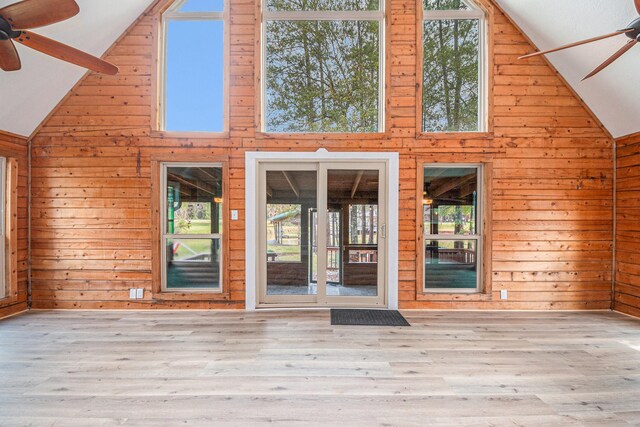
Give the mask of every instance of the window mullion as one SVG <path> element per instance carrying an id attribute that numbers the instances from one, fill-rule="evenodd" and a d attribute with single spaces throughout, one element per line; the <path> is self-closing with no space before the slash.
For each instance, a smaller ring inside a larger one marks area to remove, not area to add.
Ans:
<path id="1" fill-rule="evenodd" d="M 382 21 L 384 16 L 383 11 L 265 11 L 263 16 L 265 21 L 276 21 L 280 20 L 293 21 Z"/>
<path id="2" fill-rule="evenodd" d="M 445 20 L 468 19 L 482 19 L 485 15 L 480 11 L 474 10 L 470 11 L 460 10 L 425 10 L 423 13 L 423 20 Z"/>
<path id="3" fill-rule="evenodd" d="M 164 15 L 166 19 L 175 20 L 191 20 L 195 21 L 200 20 L 224 20 L 224 12 L 205 12 L 207 13 L 199 12 L 189 12 L 187 13 L 168 13 Z"/>
<path id="4" fill-rule="evenodd" d="M 189 239 L 207 239 L 212 238 L 210 239 L 222 238 L 222 234 L 221 233 L 209 234 L 175 234 L 177 233 L 171 234 L 167 233 L 162 236 L 166 238 Z"/>
<path id="5" fill-rule="evenodd" d="M 453 240 L 457 241 L 472 240 L 478 240 L 482 237 L 479 235 L 425 235 L 423 240 Z"/>

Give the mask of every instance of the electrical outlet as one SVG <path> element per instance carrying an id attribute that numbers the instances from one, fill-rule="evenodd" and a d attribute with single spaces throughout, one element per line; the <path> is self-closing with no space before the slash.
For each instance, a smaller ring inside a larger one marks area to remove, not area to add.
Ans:
<path id="1" fill-rule="evenodd" d="M 239 215 L 238 210 L 232 210 L 231 213 L 231 220 L 236 221 L 239 219 Z"/>
<path id="2" fill-rule="evenodd" d="M 130 289 L 130 299 L 137 299 L 137 293 L 136 289 Z"/>
<path id="3" fill-rule="evenodd" d="M 508 291 L 506 289 L 502 289 L 500 292 L 500 296 L 501 300 L 507 300 L 508 298 Z"/>
<path id="4" fill-rule="evenodd" d="M 138 289 L 136 289 L 136 298 L 139 299 L 143 299 L 144 297 L 144 289 L 140 288 Z"/>

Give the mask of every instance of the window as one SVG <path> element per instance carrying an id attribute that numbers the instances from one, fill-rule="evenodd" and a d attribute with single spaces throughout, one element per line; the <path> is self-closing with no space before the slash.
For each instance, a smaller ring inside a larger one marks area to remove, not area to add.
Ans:
<path id="1" fill-rule="evenodd" d="M 224 84 L 224 55 L 225 43 L 224 0 L 178 0 L 163 14 L 164 54 L 164 66 L 162 92 L 164 100 L 161 104 L 161 130 L 172 131 L 222 132 L 224 128 L 225 107 Z"/>
<path id="2" fill-rule="evenodd" d="M 349 243 L 353 245 L 377 245 L 377 215 L 378 205 L 370 205 L 354 204 L 349 206 Z"/>
<path id="3" fill-rule="evenodd" d="M 3 157 L 0 157 L 0 243 L 0 299 L 7 297 L 7 288 L 8 284 L 6 278 L 6 262 L 5 258 L 6 226 L 5 218 L 6 212 L 6 183 L 7 167 L 6 169 L 7 159 Z"/>
<path id="4" fill-rule="evenodd" d="M 424 245 L 423 250 L 424 272 L 424 291 L 475 292 L 480 288 L 481 267 L 482 230 L 481 202 L 482 198 L 482 166 L 470 165 L 429 165 L 424 167 L 423 198 L 422 202 L 423 212 Z"/>
<path id="5" fill-rule="evenodd" d="M 223 188 L 222 181 L 223 171 L 220 164 L 176 164 L 170 163 L 162 165 L 163 177 L 163 209 L 162 228 L 163 274 L 163 290 L 168 291 L 197 290 L 221 291 L 222 275 Z"/>
<path id="6" fill-rule="evenodd" d="M 348 260 L 349 264 L 377 263 L 377 241 L 378 209 L 378 205 L 354 204 L 349 205 L 349 235 Z"/>
<path id="7" fill-rule="evenodd" d="M 267 262 L 301 262 L 301 248 L 302 242 L 301 221 L 302 205 L 298 204 L 267 204 Z"/>
<path id="8" fill-rule="evenodd" d="M 263 130 L 270 132 L 376 132 L 383 130 L 384 83 L 383 79 L 384 13 L 382 0 L 319 0 L 311 2 L 293 2 L 289 0 L 264 0 L 263 27 Z"/>
<path id="9" fill-rule="evenodd" d="M 466 132 L 483 131 L 485 127 L 485 107 L 486 103 L 485 82 L 485 13 L 471 0 L 423 0 L 423 62 L 422 76 L 423 80 L 422 97 L 422 132 Z"/>

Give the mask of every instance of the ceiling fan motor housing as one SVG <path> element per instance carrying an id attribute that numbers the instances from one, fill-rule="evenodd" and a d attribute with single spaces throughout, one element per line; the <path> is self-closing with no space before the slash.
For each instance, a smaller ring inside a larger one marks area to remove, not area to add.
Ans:
<path id="1" fill-rule="evenodd" d="M 1 16 L 0 17 L 0 40 L 8 40 L 16 37 L 21 34 L 20 33 L 19 31 L 14 31 L 8 21 L 6 20 Z"/>
<path id="2" fill-rule="evenodd" d="M 627 37 L 634 40 L 638 39 L 640 36 L 640 18 L 638 18 L 633 21 L 627 26 L 627 29 L 631 29 L 635 30 L 625 33 Z"/>

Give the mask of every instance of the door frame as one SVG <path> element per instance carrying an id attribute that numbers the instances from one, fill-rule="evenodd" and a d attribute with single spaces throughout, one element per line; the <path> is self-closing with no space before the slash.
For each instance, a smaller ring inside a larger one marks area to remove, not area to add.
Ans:
<path id="1" fill-rule="evenodd" d="M 261 162 L 305 162 L 309 163 L 318 162 L 376 162 L 385 163 L 387 180 L 383 195 L 387 203 L 386 233 L 387 237 L 385 240 L 386 266 L 378 266 L 384 269 L 384 273 L 386 285 L 385 304 L 386 308 L 393 309 L 398 309 L 398 244 L 399 170 L 399 154 L 395 152 L 330 152 L 322 148 L 314 152 L 245 152 L 245 272 L 246 276 L 245 295 L 245 306 L 247 310 L 255 310 L 258 306 L 259 279 L 260 269 L 257 261 L 260 255 L 260 245 L 257 246 L 255 237 L 260 229 L 259 200 L 261 184 L 259 171 Z M 301 305 L 292 304 L 293 308 Z M 279 304 L 274 306 L 283 307 Z"/>
<path id="2" fill-rule="evenodd" d="M 309 246 L 310 250 L 309 255 L 309 282 L 314 284 L 313 275 L 313 238 L 317 237 L 313 227 L 314 222 L 313 215 L 315 213 L 317 217 L 317 208 L 310 210 L 311 215 L 309 221 L 310 228 L 309 233 L 309 239 L 310 241 Z M 336 213 L 340 214 L 340 223 L 339 228 L 340 234 L 339 239 L 342 243 L 343 235 L 342 216 L 342 212 L 335 210 L 328 209 L 328 213 Z M 340 261 L 340 265 L 339 269 L 340 275 L 338 283 L 342 283 L 343 277 L 343 271 L 342 260 L 344 255 L 342 252 L 343 249 L 341 245 L 339 253 Z M 337 283 L 335 282 L 329 282 L 327 279 L 327 283 Z M 317 276 L 315 282 L 317 285 Z M 316 250 L 317 248 L 317 242 L 316 244 Z"/>

